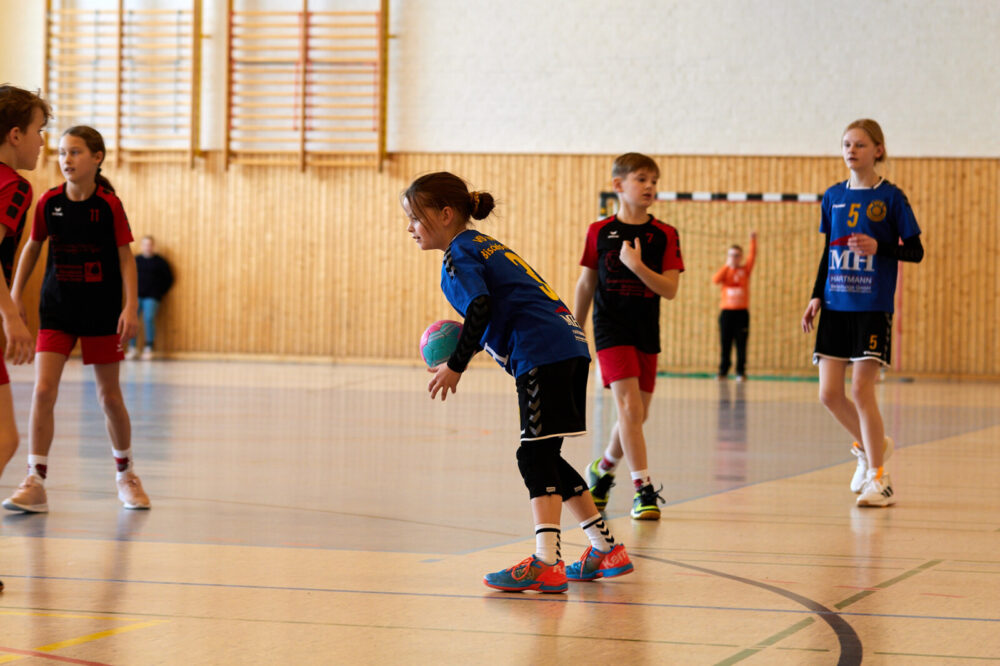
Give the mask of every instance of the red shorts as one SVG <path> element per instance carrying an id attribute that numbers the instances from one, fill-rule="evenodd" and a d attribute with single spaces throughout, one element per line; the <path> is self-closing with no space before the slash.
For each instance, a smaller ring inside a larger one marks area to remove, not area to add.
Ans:
<path id="1" fill-rule="evenodd" d="M 7 372 L 3 357 L 3 353 L 4 352 L 0 351 L 0 386 L 5 385 L 10 383 L 9 376 Z"/>
<path id="2" fill-rule="evenodd" d="M 36 346 L 36 352 L 53 352 L 69 356 L 79 338 L 84 364 L 105 364 L 119 362 L 124 360 L 124 353 L 118 349 L 119 341 L 119 336 L 115 334 L 102 336 L 77 336 L 73 334 L 53 329 L 41 329 L 38 334 Z"/>
<path id="3" fill-rule="evenodd" d="M 632 346 L 616 346 L 597 351 L 599 364 L 604 387 L 608 388 L 615 381 L 634 377 L 638 378 L 640 391 L 652 393 L 655 386 L 657 354 L 644 353 Z"/>

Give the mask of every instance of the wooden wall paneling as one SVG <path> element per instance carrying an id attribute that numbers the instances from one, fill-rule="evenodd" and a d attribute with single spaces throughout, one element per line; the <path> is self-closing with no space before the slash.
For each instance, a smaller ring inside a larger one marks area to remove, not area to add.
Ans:
<path id="1" fill-rule="evenodd" d="M 167 353 L 416 362 L 416 341 L 424 327 L 437 318 L 457 318 L 438 288 L 441 254 L 419 251 L 408 236 L 398 197 L 416 174 L 449 169 L 498 197 L 498 214 L 477 226 L 521 253 L 571 307 L 586 227 L 597 218 L 597 193 L 609 187 L 611 156 L 455 155 L 391 155 L 381 173 L 366 167 L 299 172 L 294 166 L 224 166 L 224 153 L 209 153 L 199 169 L 190 170 L 185 164 L 129 163 L 105 169 L 124 202 L 136 238 L 151 232 L 177 272 L 177 285 L 165 301 L 161 323 Z M 998 281 L 1000 160 L 894 159 L 887 171 L 909 196 L 922 229 L 927 258 L 921 264 L 902 267 L 899 355 L 904 373 L 1000 376 Z M 730 242 L 745 244 L 751 224 L 760 233 L 760 253 L 751 288 L 750 372 L 813 373 L 809 360 L 814 337 L 798 331 L 821 251 L 817 205 L 658 203 L 653 211 L 680 230 L 686 268 L 676 300 L 663 303 L 663 369 L 714 372 L 717 361 L 718 288 L 709 282 Z M 846 176 L 841 162 L 833 158 L 756 158 L 657 156 L 662 168 L 661 190 L 819 191 Z M 55 161 L 27 174 L 38 195 L 62 181 Z M 25 295 L 29 310 L 36 307 L 41 265 Z"/>

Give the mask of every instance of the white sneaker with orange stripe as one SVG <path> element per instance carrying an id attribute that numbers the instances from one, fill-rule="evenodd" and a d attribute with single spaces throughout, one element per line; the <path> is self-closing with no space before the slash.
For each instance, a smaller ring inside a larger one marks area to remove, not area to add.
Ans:
<path id="1" fill-rule="evenodd" d="M 858 442 L 853 442 L 851 450 L 852 454 L 858 458 L 857 465 L 850 484 L 851 491 L 856 494 L 862 492 L 869 469 L 867 455 L 865 451 Z M 884 439 L 885 446 L 883 454 L 883 467 L 894 451 L 894 440 L 887 435 Z"/>
<path id="2" fill-rule="evenodd" d="M 895 498 L 889 475 L 884 473 L 880 475 L 881 470 L 869 470 L 866 476 L 863 488 L 856 502 L 857 506 L 862 507 L 883 507 L 891 505 L 895 503 Z"/>

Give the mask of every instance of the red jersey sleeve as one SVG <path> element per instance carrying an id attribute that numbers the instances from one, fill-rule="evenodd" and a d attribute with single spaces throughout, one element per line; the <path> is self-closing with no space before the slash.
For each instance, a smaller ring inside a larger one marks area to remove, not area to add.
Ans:
<path id="1" fill-rule="evenodd" d="M 685 269 L 682 257 L 678 233 L 674 227 L 667 225 L 667 242 L 665 248 L 662 265 L 664 272 L 668 270 L 676 270 L 683 272 Z"/>
<path id="2" fill-rule="evenodd" d="M 48 238 L 47 225 L 45 218 L 46 203 L 50 195 L 50 191 L 42 195 L 37 204 L 31 231 L 31 240 L 39 242 L 43 242 Z"/>
<path id="3" fill-rule="evenodd" d="M 585 243 L 585 247 L 583 255 L 580 261 L 580 265 L 593 270 L 597 270 L 598 266 L 598 260 L 597 241 L 599 230 L 602 225 L 601 221 L 589 225 Z"/>
<path id="4" fill-rule="evenodd" d="M 129 244 L 134 240 L 131 231 L 129 223 L 123 207 L 119 199 L 115 196 L 112 208 L 114 215 L 114 224 L 116 243 L 118 247 L 124 246 Z"/>
<path id="5" fill-rule="evenodd" d="M 19 223 L 31 202 L 31 187 L 26 181 L 18 180 L 10 180 L 0 188 L 0 220 L 6 228 L 3 233 L 3 237 L 17 234 Z"/>

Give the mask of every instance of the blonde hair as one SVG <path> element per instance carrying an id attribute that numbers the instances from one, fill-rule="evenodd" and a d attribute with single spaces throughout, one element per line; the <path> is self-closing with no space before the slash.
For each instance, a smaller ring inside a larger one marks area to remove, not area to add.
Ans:
<path id="1" fill-rule="evenodd" d="M 887 156 L 883 131 L 878 123 L 872 119 L 864 118 L 853 121 L 847 126 L 842 134 L 842 138 L 849 131 L 853 129 L 861 129 L 869 136 L 875 145 L 882 147 L 882 153 L 875 161 L 878 163 L 886 160 Z"/>

